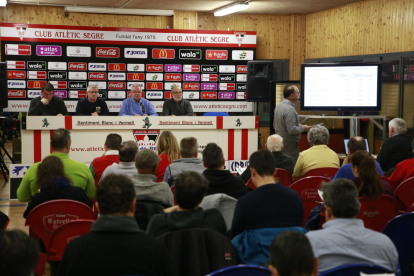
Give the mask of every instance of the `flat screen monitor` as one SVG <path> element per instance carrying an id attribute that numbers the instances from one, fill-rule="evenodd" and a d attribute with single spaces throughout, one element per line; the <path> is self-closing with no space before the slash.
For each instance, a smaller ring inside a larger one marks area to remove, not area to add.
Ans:
<path id="1" fill-rule="evenodd" d="M 316 64 L 302 64 L 301 69 L 301 110 L 305 111 L 309 110 L 328 111 L 377 111 L 381 110 L 381 64 L 358 64 L 354 63 L 344 64 L 318 63 Z"/>

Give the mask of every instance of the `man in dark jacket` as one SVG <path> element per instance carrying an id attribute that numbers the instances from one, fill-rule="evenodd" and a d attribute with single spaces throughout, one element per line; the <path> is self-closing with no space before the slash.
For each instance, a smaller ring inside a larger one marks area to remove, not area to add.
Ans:
<path id="1" fill-rule="evenodd" d="M 54 96 L 54 89 L 53 85 L 49 83 L 45 83 L 42 87 L 41 96 L 33 99 L 30 103 L 28 114 L 30 116 L 60 116 L 69 115 L 65 104 L 61 97 Z"/>
<path id="2" fill-rule="evenodd" d="M 171 268 L 168 254 L 164 245 L 159 241 L 140 230 L 134 217 L 135 207 L 135 191 L 131 180 L 125 176 L 111 174 L 100 180 L 97 190 L 97 206 L 100 216 L 97 221 L 92 224 L 91 232 L 72 241 L 67 246 L 59 268 L 58 275 L 171 275 Z"/>
<path id="3" fill-rule="evenodd" d="M 247 193 L 245 183 L 240 177 L 234 176 L 228 170 L 224 170 L 224 158 L 222 150 L 217 144 L 213 143 L 208 143 L 203 152 L 203 164 L 206 169 L 203 174 L 209 182 L 209 187 L 207 191 L 207 195 L 222 193 L 237 199 L 241 197 Z"/>

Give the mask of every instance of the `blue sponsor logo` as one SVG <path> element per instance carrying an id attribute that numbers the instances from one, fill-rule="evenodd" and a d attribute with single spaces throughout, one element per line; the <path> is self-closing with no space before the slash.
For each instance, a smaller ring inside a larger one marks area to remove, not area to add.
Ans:
<path id="1" fill-rule="evenodd" d="M 247 168 L 249 164 L 249 161 L 234 161 L 232 162 L 231 163 L 231 171 L 236 171 L 239 167 L 243 168 Z"/>
<path id="2" fill-rule="evenodd" d="M 127 51 L 126 53 L 129 55 L 146 55 L 146 51 Z"/>

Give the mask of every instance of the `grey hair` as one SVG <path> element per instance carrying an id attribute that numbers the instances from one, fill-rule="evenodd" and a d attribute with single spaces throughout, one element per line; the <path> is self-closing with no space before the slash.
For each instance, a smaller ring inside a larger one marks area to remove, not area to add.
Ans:
<path id="1" fill-rule="evenodd" d="M 329 140 L 329 132 L 327 128 L 318 124 L 310 129 L 307 135 L 308 142 L 312 145 L 320 145 L 322 144 L 327 145 Z"/>
<path id="2" fill-rule="evenodd" d="M 99 87 L 95 84 L 90 84 L 87 88 L 87 92 L 91 92 L 89 91 L 93 88 L 97 88 Z"/>
<path id="3" fill-rule="evenodd" d="M 142 88 L 141 85 L 137 84 L 133 84 L 131 87 L 131 91 L 133 87 L 139 87 L 141 90 L 142 92 Z"/>
<path id="4" fill-rule="evenodd" d="M 266 145 L 268 150 L 271 152 L 276 151 L 281 151 L 282 149 L 283 143 L 283 139 L 280 135 L 276 134 L 274 134 L 268 137 Z"/>
<path id="5" fill-rule="evenodd" d="M 181 86 L 177 85 L 174 85 L 171 91 L 173 91 L 177 89 L 178 89 L 182 90 Z"/>
<path id="6" fill-rule="evenodd" d="M 394 129 L 396 133 L 405 133 L 407 132 L 407 128 L 406 121 L 400 118 L 393 118 L 389 123 L 389 127 Z"/>

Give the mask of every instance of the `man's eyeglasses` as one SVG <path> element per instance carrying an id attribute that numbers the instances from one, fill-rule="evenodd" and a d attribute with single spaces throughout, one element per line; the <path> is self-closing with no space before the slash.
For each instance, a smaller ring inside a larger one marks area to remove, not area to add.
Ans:
<path id="1" fill-rule="evenodd" d="M 178 94 L 182 94 L 182 92 L 173 92 L 171 93 L 177 95 Z"/>
<path id="2" fill-rule="evenodd" d="M 87 93 L 94 94 L 98 94 L 100 92 L 95 91 L 91 91 Z"/>

